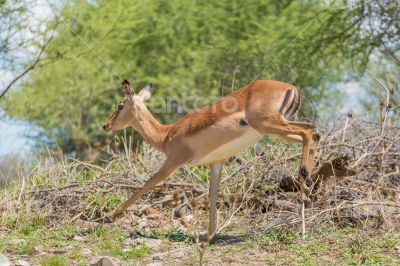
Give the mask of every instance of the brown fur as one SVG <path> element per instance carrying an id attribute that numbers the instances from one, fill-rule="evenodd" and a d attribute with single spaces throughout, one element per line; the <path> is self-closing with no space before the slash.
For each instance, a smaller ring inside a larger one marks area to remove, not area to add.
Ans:
<path id="1" fill-rule="evenodd" d="M 226 116 L 232 114 L 229 112 L 224 112 L 223 107 L 224 105 L 229 109 L 232 99 L 236 99 L 239 104 L 237 112 L 243 111 L 249 98 L 253 98 L 257 96 L 250 97 L 260 93 L 265 94 L 265 90 L 275 91 L 273 90 L 285 91 L 289 88 L 293 88 L 293 85 L 290 84 L 272 80 L 259 80 L 242 88 L 234 91 L 213 103 L 211 104 L 195 110 L 185 116 L 176 122 L 170 130 L 165 141 L 170 141 L 174 138 L 181 136 L 186 136 L 195 134 L 205 128 L 209 127 Z"/>

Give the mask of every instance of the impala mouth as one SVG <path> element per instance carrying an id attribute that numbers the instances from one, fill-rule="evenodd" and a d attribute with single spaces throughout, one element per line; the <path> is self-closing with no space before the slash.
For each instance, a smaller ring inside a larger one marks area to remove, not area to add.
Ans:
<path id="1" fill-rule="evenodd" d="M 109 132 L 111 129 L 111 125 L 109 124 L 105 124 L 103 125 L 103 129 L 105 132 Z"/>

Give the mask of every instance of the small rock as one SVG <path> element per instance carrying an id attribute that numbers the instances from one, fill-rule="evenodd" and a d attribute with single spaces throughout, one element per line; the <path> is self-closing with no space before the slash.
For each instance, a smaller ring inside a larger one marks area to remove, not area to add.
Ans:
<path id="1" fill-rule="evenodd" d="M 122 251 L 122 252 L 126 253 L 131 251 L 131 247 L 127 246 L 123 248 Z"/>
<path id="2" fill-rule="evenodd" d="M 162 240 L 158 239 L 144 239 L 144 243 L 142 243 L 151 249 L 151 250 L 156 251 L 160 250 L 162 246 Z"/>
<path id="3" fill-rule="evenodd" d="M 30 254 L 31 255 L 37 255 L 42 254 L 44 253 L 42 247 L 38 246 L 35 246 L 31 249 Z"/>
<path id="4" fill-rule="evenodd" d="M 134 231 L 130 233 L 130 238 L 134 238 L 145 237 L 145 236 L 144 234 L 137 230 Z"/>
<path id="5" fill-rule="evenodd" d="M 10 263 L 8 259 L 4 255 L 0 254 L 0 265 L 3 266 L 10 266 Z"/>
<path id="6" fill-rule="evenodd" d="M 248 254 L 251 255 L 256 255 L 258 252 L 254 250 L 249 250 Z"/>
<path id="7" fill-rule="evenodd" d="M 9 244 L 13 245 L 17 245 L 24 242 L 24 240 L 22 239 L 13 239 L 9 241 Z"/>
<path id="8" fill-rule="evenodd" d="M 73 240 L 82 242 L 85 241 L 85 238 L 81 236 L 77 235 L 75 236 L 74 236 Z"/>
<path id="9" fill-rule="evenodd" d="M 98 260 L 98 261 L 93 264 L 90 265 L 92 266 L 119 266 L 120 264 L 115 258 L 109 257 L 103 257 Z"/>
<path id="10" fill-rule="evenodd" d="M 18 260 L 17 262 L 16 260 L 15 266 L 30 266 L 28 262 L 24 260 Z"/>

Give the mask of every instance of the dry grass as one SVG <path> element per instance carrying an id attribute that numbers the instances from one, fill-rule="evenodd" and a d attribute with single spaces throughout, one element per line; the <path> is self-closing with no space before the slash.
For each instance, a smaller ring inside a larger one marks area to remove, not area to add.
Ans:
<path id="1" fill-rule="evenodd" d="M 373 123 L 347 117 L 342 119 L 345 123 L 334 124 L 322 130 L 322 140 L 318 146 L 316 165 L 320 165 L 341 154 L 345 154 L 350 158 L 348 168 L 355 172 L 354 176 L 337 177 L 333 176 L 314 189 L 312 206 L 306 209 L 305 217 L 308 226 L 317 226 L 332 222 L 336 224 L 351 223 L 360 223 L 371 218 L 379 219 L 385 226 L 391 226 L 394 221 L 399 218 L 400 174 L 398 162 L 400 155 L 399 127 L 387 125 L 382 136 L 380 127 Z M 46 218 L 46 224 L 53 227 L 79 220 L 91 221 L 112 210 L 128 195 L 143 185 L 146 179 L 156 171 L 165 158 L 145 144 L 141 150 L 131 157 L 114 155 L 114 159 L 103 167 L 96 165 L 71 159 L 54 163 L 50 168 L 47 164 L 39 164 L 26 176 L 8 185 L 1 194 L 1 218 L 31 212 L 39 213 Z M 264 144 L 256 147 L 229 161 L 224 167 L 220 198 L 220 228 L 224 228 L 239 216 L 244 215 L 257 223 L 267 224 L 269 228 L 285 225 L 297 225 L 301 220 L 301 206 L 296 192 L 292 193 L 279 191 L 280 180 L 287 178 L 296 178 L 299 147 L 266 139 Z M 133 220 L 144 215 L 147 209 L 153 209 L 170 216 L 169 223 L 176 223 L 175 219 L 191 215 L 193 206 L 205 210 L 207 205 L 208 185 L 208 169 L 185 166 L 132 207 L 122 220 Z"/>
<path id="2" fill-rule="evenodd" d="M 283 230 L 300 233 L 302 222 L 306 224 L 306 231 L 311 235 L 321 229 L 329 227 L 340 228 L 351 226 L 373 230 L 399 229 L 400 211 L 400 171 L 398 162 L 400 158 L 400 128 L 387 118 L 384 123 L 374 123 L 345 115 L 321 130 L 322 138 L 316 153 L 316 167 L 329 163 L 335 158 L 346 155 L 349 161 L 341 166 L 347 171 L 355 174 L 326 177 L 313 191 L 312 203 L 305 211 L 302 219 L 302 207 L 298 192 L 283 192 L 280 187 L 281 180 L 296 179 L 300 146 L 279 142 L 266 138 L 263 143 L 230 160 L 224 165 L 219 204 L 219 242 L 234 242 L 240 237 L 256 243 L 266 234 Z M 135 154 L 123 155 L 113 154 L 113 160 L 105 162 L 101 166 L 69 159 L 52 163 L 40 163 L 27 175 L 5 187 L 0 194 L 0 231 L 10 233 L 29 223 L 34 229 L 37 224 L 53 230 L 73 224 L 85 231 L 100 226 L 92 221 L 112 210 L 142 185 L 162 164 L 165 157 L 144 144 Z M 138 232 L 144 235 L 150 235 L 166 228 L 174 228 L 179 239 L 190 242 L 205 231 L 207 225 L 208 183 L 209 169 L 185 166 L 130 208 L 114 225 L 125 232 Z M 198 244 L 197 252 L 206 260 L 211 251 Z M 223 233 L 230 233 L 227 238 Z"/>

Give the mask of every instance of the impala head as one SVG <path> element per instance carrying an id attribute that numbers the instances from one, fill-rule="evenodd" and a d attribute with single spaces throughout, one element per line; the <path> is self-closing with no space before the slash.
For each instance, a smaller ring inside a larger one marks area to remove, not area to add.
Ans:
<path id="1" fill-rule="evenodd" d="M 104 131 L 110 131 L 110 130 L 114 132 L 127 127 L 133 123 L 140 115 L 141 110 L 145 109 L 144 101 L 149 98 L 150 98 L 151 94 L 152 85 L 148 84 L 137 94 L 131 89 L 130 84 L 126 79 L 122 83 L 122 89 L 124 97 L 118 104 L 116 110 L 106 122 L 103 126 Z"/>

